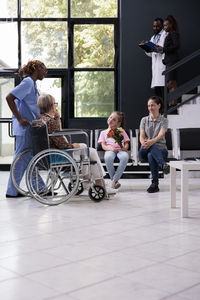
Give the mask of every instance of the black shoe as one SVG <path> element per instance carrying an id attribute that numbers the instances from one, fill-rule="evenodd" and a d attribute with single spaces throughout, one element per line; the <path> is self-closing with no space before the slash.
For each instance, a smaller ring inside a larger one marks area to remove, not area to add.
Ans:
<path id="1" fill-rule="evenodd" d="M 44 195 L 47 196 L 55 196 L 59 193 L 55 192 L 52 194 L 52 191 L 49 191 L 49 192 Z"/>
<path id="2" fill-rule="evenodd" d="M 163 173 L 165 174 L 169 174 L 170 172 L 170 167 L 166 162 L 163 166 Z"/>
<path id="3" fill-rule="evenodd" d="M 54 195 L 55 196 L 59 193 L 56 192 L 55 191 L 53 195 L 52 192 L 51 190 L 47 190 L 46 192 L 44 191 L 39 193 L 39 195 L 44 196 L 53 196 Z"/>
<path id="4" fill-rule="evenodd" d="M 16 194 L 18 195 L 10 195 L 6 194 L 6 198 L 15 198 L 22 197 L 26 197 L 26 196 L 20 193 Z"/>
<path id="5" fill-rule="evenodd" d="M 147 190 L 148 193 L 152 193 L 159 192 L 159 189 L 158 184 L 152 183 Z"/>

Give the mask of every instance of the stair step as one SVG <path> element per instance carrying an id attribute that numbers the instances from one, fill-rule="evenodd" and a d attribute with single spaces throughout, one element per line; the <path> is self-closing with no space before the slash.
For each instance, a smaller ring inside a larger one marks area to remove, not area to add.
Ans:
<path id="1" fill-rule="evenodd" d="M 190 118 L 194 119 L 196 118 L 200 119 L 199 117 L 200 111 L 200 102 L 195 104 L 189 105 L 185 105 L 181 106 L 178 110 L 179 114 L 180 115 L 184 116 L 186 118 Z"/>
<path id="2" fill-rule="evenodd" d="M 198 96 L 196 97 L 187 103 L 185 104 L 195 104 L 199 103 L 200 96 Z M 195 94 L 186 94 L 182 95 L 182 102 L 186 100 L 187 100 L 193 96 L 197 95 Z M 200 91 L 199 92 L 200 94 Z"/>
<path id="3" fill-rule="evenodd" d="M 183 113 L 184 115 L 185 109 L 187 114 L 187 108 L 188 106 L 192 106 L 198 104 L 196 105 L 200 104 L 200 96 L 197 97 L 186 103 L 182 106 L 181 105 L 178 109 L 178 114 L 182 115 Z M 196 94 L 185 94 L 183 95 L 182 96 L 182 102 L 189 99 L 190 98 Z"/>
<path id="4" fill-rule="evenodd" d="M 187 105 L 184 111 L 184 114 L 178 115 L 169 115 L 167 116 L 168 122 L 168 127 L 171 128 L 196 128 L 194 127 L 200 128 L 200 120 L 199 116 L 200 108 L 200 104 L 198 105 Z"/>

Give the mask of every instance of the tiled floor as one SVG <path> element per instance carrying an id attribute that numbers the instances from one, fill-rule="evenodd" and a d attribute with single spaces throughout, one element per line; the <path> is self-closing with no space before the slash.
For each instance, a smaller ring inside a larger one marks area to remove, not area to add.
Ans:
<path id="1" fill-rule="evenodd" d="M 99 203 L 95 203 L 88 199 L 87 195 L 80 196 L 67 204 L 52 207 L 44 206 L 30 198 L 8 199 L 4 197 L 8 176 L 8 172 L 0 172 L 1 197 L 0 202 L 0 300 L 7 300 L 122 300 L 200 300 L 200 178 L 190 179 L 190 218 L 180 218 L 180 178 L 178 181 L 178 208 L 170 209 L 169 190 L 169 178 L 161 180 L 160 193 L 154 194 L 147 194 L 145 190 L 149 183 L 148 179 L 127 179 L 121 180 L 122 186 L 119 192 L 109 200 L 105 200 Z"/>

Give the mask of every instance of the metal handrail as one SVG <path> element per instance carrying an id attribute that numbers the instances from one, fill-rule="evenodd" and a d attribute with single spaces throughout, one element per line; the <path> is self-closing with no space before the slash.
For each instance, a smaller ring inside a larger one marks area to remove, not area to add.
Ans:
<path id="1" fill-rule="evenodd" d="M 0 118 L 0 123 L 8 123 L 8 133 L 9 137 L 14 137 L 13 133 L 12 122 L 12 118 Z"/>
<path id="2" fill-rule="evenodd" d="M 167 70 L 163 71 L 162 75 L 165 75 L 171 71 L 181 66 L 191 60 L 199 56 L 200 54 L 200 49 L 197 50 L 191 54 L 185 57 L 173 65 L 168 68 Z"/>

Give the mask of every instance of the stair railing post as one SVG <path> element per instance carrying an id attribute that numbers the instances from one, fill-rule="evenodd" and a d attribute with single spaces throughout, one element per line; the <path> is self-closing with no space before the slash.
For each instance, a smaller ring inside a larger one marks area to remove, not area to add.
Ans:
<path id="1" fill-rule="evenodd" d="M 164 94 L 164 116 L 167 117 L 168 102 L 168 98 L 167 100 L 168 97 L 167 88 L 167 77 L 165 73 L 165 79 Z"/>

